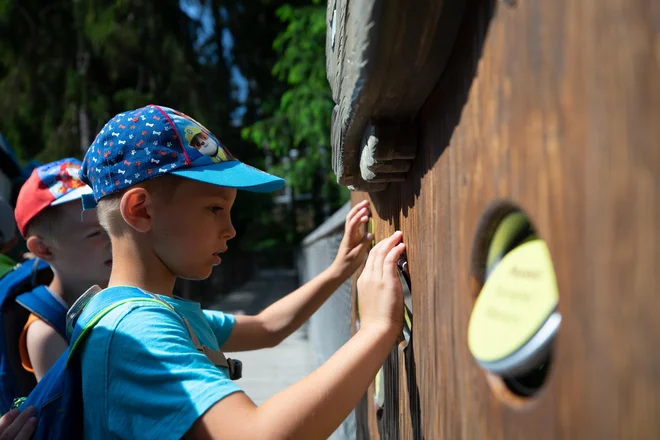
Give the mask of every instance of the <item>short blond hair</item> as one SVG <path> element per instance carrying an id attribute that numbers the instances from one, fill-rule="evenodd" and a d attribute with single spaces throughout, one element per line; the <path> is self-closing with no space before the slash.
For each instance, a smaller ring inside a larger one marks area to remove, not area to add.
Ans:
<path id="1" fill-rule="evenodd" d="M 64 220 L 61 214 L 61 205 L 56 205 L 45 208 L 29 221 L 25 230 L 25 238 L 28 238 L 32 236 L 37 236 L 45 241 L 56 245 L 61 243 L 62 237 L 60 237 L 61 231 L 61 226 Z"/>
<path id="2" fill-rule="evenodd" d="M 116 235 L 120 233 L 121 229 L 121 225 L 123 221 L 120 210 L 120 206 L 124 191 L 104 197 L 98 201 L 97 207 L 96 209 L 97 217 L 102 228 L 110 235 Z"/>
<path id="3" fill-rule="evenodd" d="M 109 235 L 120 235 L 124 226 L 124 221 L 122 217 L 120 208 L 123 195 L 132 188 L 138 186 L 146 189 L 154 196 L 169 201 L 173 196 L 178 186 L 183 178 L 171 175 L 166 175 L 146 180 L 123 191 L 109 195 L 99 200 L 97 204 L 97 214 L 99 222 Z"/>

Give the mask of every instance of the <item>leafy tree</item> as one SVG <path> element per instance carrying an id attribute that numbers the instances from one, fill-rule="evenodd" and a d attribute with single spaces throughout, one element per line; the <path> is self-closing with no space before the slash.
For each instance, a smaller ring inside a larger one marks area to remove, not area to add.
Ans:
<path id="1" fill-rule="evenodd" d="M 50 161 L 69 156 L 80 157 L 105 122 L 119 111 L 155 103 L 176 107 L 200 120 L 222 140 L 236 156 L 248 164 L 270 170 L 287 178 L 298 194 L 312 191 L 316 196 L 313 200 L 316 224 L 323 219 L 324 196 L 331 200 L 330 209 L 338 205 L 339 195 L 330 167 L 329 123 L 332 104 L 325 74 L 324 49 L 325 29 L 323 5 L 314 0 L 238 0 L 230 3 L 217 0 L 163 0 L 156 2 L 141 0 L 0 0 L 0 132 L 7 137 L 22 164 L 31 160 Z M 238 234 L 234 248 L 266 254 L 268 249 L 290 252 L 290 219 L 285 211 L 263 195 L 242 193 L 233 215 Z M 301 153 L 287 170 L 284 160 L 293 148 Z M 192 5 L 202 10 L 201 16 L 190 16 L 186 10 Z"/>
<path id="2" fill-rule="evenodd" d="M 0 129 L 16 149 L 20 159 L 26 161 L 35 157 L 44 161 L 70 156 L 80 156 L 104 122 L 119 111 L 153 102 L 179 106 L 191 113 L 203 111 L 196 55 L 192 49 L 192 34 L 197 24 L 181 11 L 177 0 L 165 0 L 158 2 L 111 0 L 1 0 L 0 5 L 0 100 Z"/>
<path id="3" fill-rule="evenodd" d="M 338 188 L 331 167 L 329 132 L 333 103 L 325 69 L 325 41 L 326 29 L 325 18 L 326 10 L 319 0 L 313 0 L 302 7 L 289 4 L 279 7 L 276 14 L 287 27 L 274 39 L 273 46 L 279 57 L 272 70 L 272 75 L 287 84 L 287 89 L 279 96 L 263 102 L 261 109 L 262 119 L 243 129 L 243 137 L 268 150 L 276 159 L 271 166 L 271 171 L 285 177 L 297 194 L 311 192 L 314 196 L 312 200 L 316 226 L 324 218 L 323 200 L 330 201 L 330 208 L 335 208 L 348 199 L 347 190 Z"/>

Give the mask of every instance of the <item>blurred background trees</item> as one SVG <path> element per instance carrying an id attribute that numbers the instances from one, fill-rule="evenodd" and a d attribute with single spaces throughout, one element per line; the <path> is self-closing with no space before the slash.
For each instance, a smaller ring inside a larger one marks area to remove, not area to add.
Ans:
<path id="1" fill-rule="evenodd" d="M 248 260 L 261 266 L 292 264 L 296 243 L 348 199 L 348 194 L 337 186 L 331 168 L 329 136 L 332 102 L 325 72 L 325 4 L 317 0 L 251 0 L 226 2 L 213 0 L 0 0 L 0 130 L 22 166 L 72 156 L 80 158 L 104 123 L 119 111 L 154 103 L 173 107 L 192 115 L 215 133 L 239 159 L 256 167 L 264 168 L 287 179 L 287 189 L 271 197 L 241 192 L 233 215 L 238 234 L 232 245 L 238 261 Z"/>

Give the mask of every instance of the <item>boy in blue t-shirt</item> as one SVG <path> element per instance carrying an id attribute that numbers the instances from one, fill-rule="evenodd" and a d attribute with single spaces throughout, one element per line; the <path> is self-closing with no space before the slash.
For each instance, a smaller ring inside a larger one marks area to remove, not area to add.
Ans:
<path id="1" fill-rule="evenodd" d="M 154 294 L 167 304 L 126 303 L 111 311 L 95 326 L 81 351 L 85 438 L 95 439 L 116 438 L 200 439 L 213 438 L 249 439 L 288 438 L 327 438 L 356 405 L 395 343 L 403 324 L 403 299 L 395 265 L 404 248 L 399 232 L 373 247 L 357 286 L 360 292 L 361 327 L 357 334 L 319 369 L 258 407 L 230 379 L 227 367 L 210 356 L 219 350 L 238 351 L 273 346 L 300 326 L 362 262 L 371 237 L 359 233 L 359 226 L 367 221 L 368 209 L 366 202 L 354 207 L 346 219 L 346 233 L 335 263 L 320 276 L 255 316 L 233 316 L 201 309 L 198 303 L 171 297 L 176 278 L 207 279 L 235 232 L 229 215 L 238 189 L 268 193 L 283 187 L 283 180 L 241 163 L 204 126 L 174 109 L 152 105 L 115 116 L 101 131 L 85 156 L 82 177 L 93 189 L 94 200 L 98 205 L 99 220 L 111 237 L 114 263 L 108 288 L 96 295 L 91 301 L 123 292 L 144 292 Z M 206 149 L 189 144 L 187 132 L 203 133 L 205 141 L 222 149 L 223 154 L 206 155 Z"/>

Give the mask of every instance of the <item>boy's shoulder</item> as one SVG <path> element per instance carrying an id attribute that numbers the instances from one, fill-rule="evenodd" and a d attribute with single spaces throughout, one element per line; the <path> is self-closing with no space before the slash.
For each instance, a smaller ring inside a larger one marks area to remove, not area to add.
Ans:
<path id="1" fill-rule="evenodd" d="M 174 341 L 182 342 L 194 339 L 190 333 L 200 325 L 211 330 L 208 322 L 201 310 L 199 303 L 162 297 L 131 286 L 114 286 L 102 290 L 96 286 L 83 294 L 70 309 L 67 318 L 67 332 L 70 336 L 76 333 L 83 335 L 83 340 L 88 337 L 94 340 L 96 344 L 101 343 L 103 339 L 113 338 L 112 345 L 116 347 L 124 344 L 137 343 L 158 346 L 163 338 L 169 339 L 170 343 Z M 192 311 L 195 307 L 199 310 L 198 316 Z"/>
<path id="2" fill-rule="evenodd" d="M 32 320 L 26 330 L 26 337 L 29 350 L 36 349 L 47 349 L 51 343 L 64 340 L 62 335 L 51 325 L 35 316 L 36 319 Z"/>
<path id="3" fill-rule="evenodd" d="M 28 360 L 35 372 L 45 372 L 44 368 L 53 364 L 58 357 L 66 350 L 68 343 L 60 333 L 51 325 L 40 319 L 35 319 L 27 328 L 25 334 L 25 349 L 27 349 L 27 356 L 21 355 L 23 361 Z"/>
<path id="4" fill-rule="evenodd" d="M 140 310 L 144 312 L 140 317 L 144 325 L 158 325 L 160 320 L 149 316 L 155 310 L 160 319 L 161 312 L 176 318 L 175 309 L 152 294 L 147 293 L 137 287 L 127 286 L 114 286 L 102 290 L 97 286 L 93 286 L 80 297 L 71 308 L 67 317 L 67 325 L 69 334 L 73 333 L 74 327 L 78 326 L 82 327 L 81 331 L 90 330 L 97 327 L 117 327 L 121 321 L 133 311 Z"/>
<path id="5" fill-rule="evenodd" d="M 179 317 L 159 301 L 137 288 L 120 286 L 106 289 L 97 293 L 84 308 L 73 328 L 73 332 L 81 332 L 77 338 L 86 341 L 79 348 L 84 370 L 114 369 L 126 359 L 134 360 L 132 368 L 142 368 L 143 364 L 155 361 L 160 362 L 162 357 L 166 357 L 175 352 L 186 351 L 186 343 L 189 338 Z"/>

